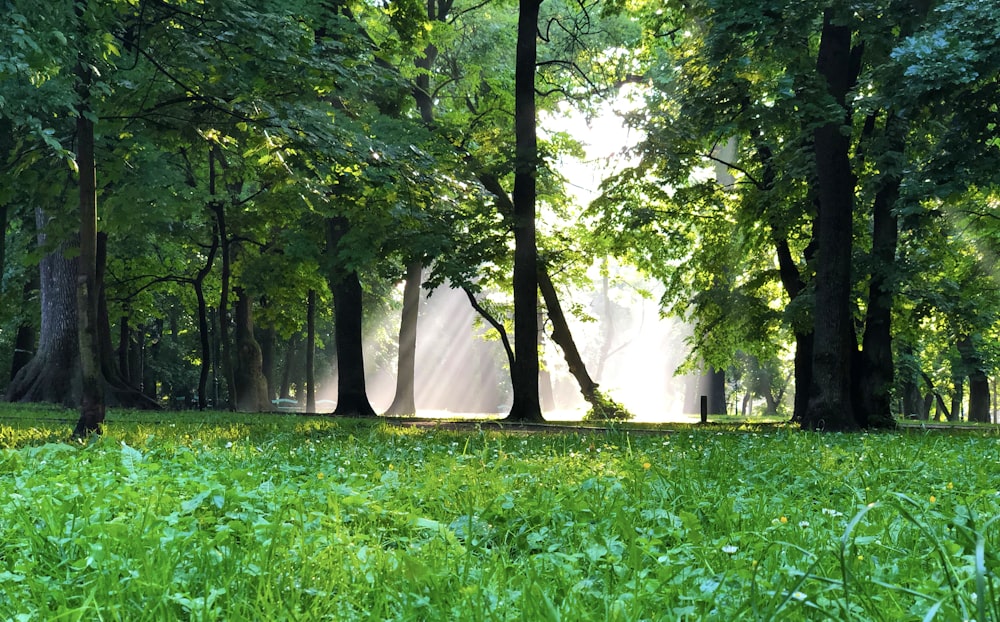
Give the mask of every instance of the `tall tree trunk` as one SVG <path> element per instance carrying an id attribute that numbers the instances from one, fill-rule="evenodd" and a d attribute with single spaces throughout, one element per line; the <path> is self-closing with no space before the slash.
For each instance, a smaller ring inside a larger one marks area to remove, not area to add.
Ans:
<path id="1" fill-rule="evenodd" d="M 536 181 L 538 165 L 536 102 L 535 97 L 535 75 L 537 55 L 537 24 L 541 0 L 520 0 L 515 65 L 515 146 L 513 208 L 514 252 L 513 283 L 514 305 L 514 342 L 515 362 L 512 374 L 513 401 L 507 421 L 543 421 L 538 390 L 539 361 L 537 345 L 537 326 L 536 315 L 538 303 L 537 258 L 535 213 L 536 209 Z"/>
<path id="2" fill-rule="evenodd" d="M 305 407 L 307 413 L 316 413 L 316 405 L 315 366 L 315 347 L 316 343 L 315 328 L 316 296 L 315 290 L 310 289 L 307 296 L 307 326 L 306 349 L 306 367 L 305 371 L 306 381 L 306 403 Z"/>
<path id="3" fill-rule="evenodd" d="M 365 417 L 377 415 L 367 398 L 363 349 L 363 290 L 356 270 L 333 266 L 328 278 L 334 299 L 335 329 L 338 375 L 338 401 L 333 415 L 361 416 Z M 327 251 L 331 257 L 336 256 L 342 239 L 350 225 L 344 217 L 327 219 Z"/>
<path id="4" fill-rule="evenodd" d="M 808 406 L 812 374 L 813 344 L 813 326 L 802 326 L 803 322 L 793 322 L 793 331 L 795 340 L 794 367 L 794 384 L 795 390 L 792 421 L 802 421 Z M 806 284 L 791 251 L 788 239 L 788 228 L 781 216 L 771 210 L 766 213 L 776 253 L 780 279 L 789 301 L 795 301 L 805 288 Z M 752 136 L 757 152 L 757 156 L 763 167 L 760 190 L 768 196 L 773 191 L 777 178 L 777 172 L 774 165 L 772 150 L 762 139 L 760 130 L 753 132 Z M 811 244 L 806 253 L 806 262 L 810 260 L 813 249 Z M 768 406 L 769 412 L 772 407 L 770 401 Z"/>
<path id="5" fill-rule="evenodd" d="M 79 235 L 79 259 L 77 279 L 77 312 L 80 365 L 82 376 L 82 391 L 79 418 L 73 433 L 76 438 L 100 432 L 106 412 L 104 385 L 101 372 L 101 354 L 99 337 L 98 282 L 98 233 L 96 172 L 93 114 L 90 104 L 91 71 L 87 62 L 81 58 L 76 69 L 78 82 L 77 93 L 81 100 L 76 129 L 80 226 Z M 77 1 L 76 6 L 77 17 L 82 17 L 88 9 L 86 1 Z"/>
<path id="6" fill-rule="evenodd" d="M 873 205 L 872 263 L 861 357 L 861 371 L 857 386 L 859 411 L 855 415 L 860 425 L 875 428 L 894 428 L 896 423 L 891 413 L 891 395 L 895 370 L 893 361 L 891 320 L 895 289 L 893 272 L 898 238 L 898 223 L 894 207 L 899 195 L 901 176 L 892 163 L 903 152 L 905 124 L 897 115 L 890 113 L 885 124 L 887 151 L 884 158 L 885 171 Z"/>
<path id="7" fill-rule="evenodd" d="M 204 281 L 210 273 L 214 264 L 215 257 L 220 245 L 217 225 L 212 231 L 212 243 L 205 263 L 198 271 L 192 283 L 196 296 L 198 313 L 199 341 L 201 353 L 201 360 L 197 393 L 198 405 L 199 410 L 204 410 L 208 405 L 207 387 L 211 370 L 215 357 L 212 352 L 209 311 L 204 291 Z"/>
<path id="8" fill-rule="evenodd" d="M 236 410 L 243 412 L 258 412 L 271 409 L 267 393 L 267 386 L 262 371 L 262 359 L 260 347 L 254 336 L 253 325 L 253 301 L 242 288 L 235 288 L 236 299 L 235 331 L 237 355 L 234 373 L 236 392 L 235 398 Z"/>
<path id="9" fill-rule="evenodd" d="M 230 315 L 229 295 L 231 275 L 232 245 L 228 230 L 224 202 L 214 198 L 217 194 L 217 180 L 216 161 L 218 157 L 218 146 L 212 145 L 209 151 L 209 194 L 213 197 L 210 206 L 215 215 L 222 263 L 220 278 L 221 282 L 218 315 L 218 339 L 221 351 L 217 358 L 226 386 L 230 411 L 235 408 L 235 396 L 237 391 L 234 374 L 234 363 L 231 351 L 231 342 L 229 333 Z"/>
<path id="10" fill-rule="evenodd" d="M 852 338 L 851 292 L 851 262 L 853 235 L 854 178 L 849 157 L 849 140 L 844 130 L 850 127 L 846 96 L 857 78 L 852 63 L 850 18 L 837 14 L 833 8 L 825 10 L 817 66 L 818 72 L 825 80 L 828 94 L 843 112 L 839 117 L 828 121 L 813 132 L 819 212 L 816 229 L 818 248 L 815 288 L 813 369 L 809 403 L 801 424 L 806 429 L 848 430 L 857 428 L 852 402 L 851 362 L 858 347 Z"/>
<path id="11" fill-rule="evenodd" d="M 415 398 L 415 366 L 417 333 L 423 264 L 417 260 L 408 264 L 404 289 L 398 343 L 396 386 L 394 397 L 385 414 L 392 415 L 411 415 L 416 413 Z"/>

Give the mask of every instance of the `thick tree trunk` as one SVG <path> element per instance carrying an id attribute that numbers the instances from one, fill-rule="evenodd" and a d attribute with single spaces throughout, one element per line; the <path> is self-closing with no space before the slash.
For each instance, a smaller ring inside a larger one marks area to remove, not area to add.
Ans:
<path id="1" fill-rule="evenodd" d="M 423 264 L 417 260 L 408 264 L 404 287 L 398 343 L 396 386 L 394 397 L 385 414 L 392 415 L 411 415 L 416 413 L 415 398 L 415 367 L 417 334 Z"/>
<path id="2" fill-rule="evenodd" d="M 980 357 L 972 338 L 966 335 L 961 338 L 957 344 L 957 348 L 961 358 L 961 367 L 967 374 L 969 381 L 969 393 L 967 417 L 967 421 L 986 423 L 990 422 L 990 391 L 988 378 Z"/>
<path id="3" fill-rule="evenodd" d="M 338 399 L 334 415 L 358 416 L 367 417 L 377 415 L 367 397 L 363 349 L 363 292 L 357 272 L 334 266 L 328 278 L 334 301 L 335 334 L 338 374 Z M 327 250 L 330 256 L 335 256 L 349 225 L 345 218 L 328 218 Z"/>
<path id="4" fill-rule="evenodd" d="M 825 80 L 829 95 L 843 111 L 843 115 L 827 122 L 813 132 L 819 207 L 816 229 L 818 248 L 815 288 L 813 369 L 809 403 L 801 423 L 807 429 L 848 430 L 857 428 L 852 401 L 852 385 L 851 363 L 857 349 L 852 336 L 851 291 L 851 263 L 853 234 L 854 178 L 849 157 L 849 140 L 844 131 L 849 127 L 846 97 L 855 80 L 855 73 L 852 69 L 851 30 L 847 19 L 828 8 L 825 12 L 817 66 L 818 71 Z"/>
<path id="5" fill-rule="evenodd" d="M 234 376 L 236 392 L 235 398 L 236 410 L 243 412 L 259 412 L 271 409 L 267 393 L 267 384 L 262 372 L 262 357 L 260 347 L 254 336 L 253 327 L 252 299 L 240 288 L 235 288 L 236 298 L 235 330 L 237 357 Z"/>
<path id="6" fill-rule="evenodd" d="M 67 258 L 64 253 L 66 248 L 61 247 L 43 257 L 39 265 L 41 314 L 38 346 L 29 362 L 18 371 L 8 387 L 6 398 L 11 402 L 50 402 L 72 408 L 79 407 L 82 389 L 79 362 L 79 344 L 75 285 L 77 274 L 77 258 Z M 43 226 L 44 216 L 37 210 L 37 217 L 40 231 Z M 39 245 L 45 246 L 45 234 L 39 232 Z"/>
<path id="7" fill-rule="evenodd" d="M 306 381 L 306 401 L 305 408 L 307 413 L 316 413 L 316 405 L 315 366 L 315 351 L 316 341 L 315 328 L 316 294 L 315 290 L 310 289 L 307 296 L 307 322 L 306 355 L 305 371 Z"/>
<path id="8" fill-rule="evenodd" d="M 700 398 L 705 395 L 708 399 L 708 414 L 723 415 L 727 413 L 727 407 L 725 387 L 725 371 L 713 369 L 710 365 L 700 373 L 691 374 L 686 377 L 684 408 L 685 414 L 700 414 Z"/>
<path id="9" fill-rule="evenodd" d="M 513 393 L 512 407 L 506 419 L 512 421 L 543 421 L 540 404 L 538 386 L 539 367 L 536 316 L 538 301 L 536 231 L 535 225 L 536 181 L 538 165 L 536 104 L 535 99 L 535 74 L 537 55 L 537 24 L 541 0 L 520 0 L 515 66 L 515 150 L 513 199 L 514 263 L 513 271 L 515 364 L 511 374 Z"/>
<path id="10" fill-rule="evenodd" d="M 981 371 L 976 371 L 969 375 L 969 396 L 967 417 L 970 422 L 988 423 L 991 421 L 990 412 L 990 390 L 989 381 L 987 375 Z"/>
<path id="11" fill-rule="evenodd" d="M 953 422 L 961 421 L 961 414 L 962 404 L 964 400 L 964 376 L 953 376 L 953 386 L 950 412 L 946 411 L 947 420 Z"/>

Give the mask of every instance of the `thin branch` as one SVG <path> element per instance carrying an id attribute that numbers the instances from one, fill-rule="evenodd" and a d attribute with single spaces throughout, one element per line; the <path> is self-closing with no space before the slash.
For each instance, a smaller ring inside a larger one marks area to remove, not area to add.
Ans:
<path id="1" fill-rule="evenodd" d="M 511 345 L 506 331 L 503 325 L 497 319 L 478 303 L 473 292 L 467 286 L 463 286 L 462 288 L 469 300 L 470 304 L 476 312 L 480 314 L 499 334 L 511 369 L 515 369 L 515 361 L 514 352 Z"/>

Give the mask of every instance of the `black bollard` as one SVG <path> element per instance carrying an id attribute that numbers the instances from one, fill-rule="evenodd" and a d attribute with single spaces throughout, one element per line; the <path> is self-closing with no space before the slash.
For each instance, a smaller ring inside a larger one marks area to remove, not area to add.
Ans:
<path id="1" fill-rule="evenodd" d="M 703 394 L 700 398 L 700 422 L 705 425 L 708 421 L 708 396 Z"/>

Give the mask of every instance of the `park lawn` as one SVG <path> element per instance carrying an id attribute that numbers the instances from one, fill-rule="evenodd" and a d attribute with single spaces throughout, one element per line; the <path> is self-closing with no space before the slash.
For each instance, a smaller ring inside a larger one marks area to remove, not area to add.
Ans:
<path id="1" fill-rule="evenodd" d="M 1000 441 L 995 433 L 922 431 L 854 435 L 809 433 L 779 428 L 742 431 L 688 427 L 669 433 L 627 431 L 527 434 L 477 430 L 458 432 L 323 417 L 111 413 L 104 437 L 84 443 L 67 442 L 73 412 L 4 408 L 0 418 L 0 619 L 25 620 L 705 620 L 718 619 L 999 620 Z"/>

